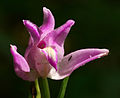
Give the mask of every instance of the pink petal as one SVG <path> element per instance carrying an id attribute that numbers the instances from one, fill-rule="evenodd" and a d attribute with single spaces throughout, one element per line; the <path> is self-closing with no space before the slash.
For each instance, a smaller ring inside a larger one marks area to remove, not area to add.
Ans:
<path id="1" fill-rule="evenodd" d="M 38 74 L 33 70 L 32 70 L 29 72 L 25 72 L 21 70 L 18 66 L 15 66 L 15 71 L 18 77 L 22 78 L 23 80 L 34 81 L 38 78 Z"/>
<path id="2" fill-rule="evenodd" d="M 23 20 L 23 22 L 31 36 L 34 42 L 35 43 L 36 43 L 40 40 L 40 36 L 39 31 L 41 33 L 38 27 L 34 24 L 28 20 Z"/>
<path id="3" fill-rule="evenodd" d="M 83 50 L 79 50 L 71 53 L 64 57 L 60 63 L 59 62 L 58 72 L 56 72 L 56 71 L 52 69 L 49 74 L 48 77 L 51 77 L 49 78 L 53 79 L 57 80 L 62 79 L 70 75 L 73 71 L 81 66 L 82 66 L 91 61 L 99 58 L 108 54 L 109 52 L 109 50 L 105 49 L 81 49 Z"/>
<path id="4" fill-rule="evenodd" d="M 51 12 L 50 10 L 45 7 L 43 7 L 44 18 L 42 26 L 40 26 L 40 30 L 44 33 L 41 35 L 41 39 L 43 39 L 47 34 L 53 30 L 54 30 L 55 22 L 54 17 Z"/>
<path id="5" fill-rule="evenodd" d="M 58 59 L 58 62 L 61 61 L 62 57 L 63 59 L 64 53 L 64 43 L 65 39 L 69 32 L 72 25 L 74 25 L 74 21 L 72 20 L 68 20 L 65 24 L 58 28 L 46 35 L 44 39 L 42 40 L 46 43 L 46 47 L 50 46 L 54 48 L 56 50 Z"/>
<path id="6" fill-rule="evenodd" d="M 53 39 L 54 41 L 55 42 L 60 46 L 64 45 L 64 42 L 71 28 L 74 24 L 75 23 L 74 20 L 68 20 L 65 24 L 56 29 L 55 29 L 53 38 L 54 37 Z"/>
<path id="7" fill-rule="evenodd" d="M 18 66 L 22 71 L 26 72 L 30 72 L 30 69 L 28 64 L 24 58 L 24 57 L 20 55 L 17 51 L 17 47 L 13 45 L 10 45 L 11 48 L 10 49 L 13 56 L 15 66 Z"/>
<path id="8" fill-rule="evenodd" d="M 57 57 L 57 52 L 53 49 L 51 47 L 46 47 L 48 48 L 44 48 L 42 51 L 45 55 L 49 63 L 57 70 L 57 60 L 58 62 Z"/>
<path id="9" fill-rule="evenodd" d="M 29 64 L 32 69 L 36 70 L 39 75 L 39 76 L 44 77 L 46 77 L 47 76 L 49 72 L 51 67 L 47 59 L 45 54 L 43 53 L 42 49 L 41 49 L 37 47 L 32 47 L 27 57 L 27 60 Z"/>
<path id="10" fill-rule="evenodd" d="M 28 55 L 30 51 L 30 50 L 33 46 L 34 45 L 34 41 L 33 41 L 32 37 L 30 37 L 27 49 L 26 50 L 24 56 L 26 60 Z"/>
<path id="11" fill-rule="evenodd" d="M 30 72 L 30 68 L 27 62 L 22 55 L 20 55 L 17 51 L 17 47 L 13 45 L 10 45 L 11 49 L 10 47 L 11 53 L 13 56 L 14 62 L 14 66 L 16 74 L 20 77 L 25 80 L 33 81 L 37 78 L 37 74 L 35 72 L 31 71 Z"/>

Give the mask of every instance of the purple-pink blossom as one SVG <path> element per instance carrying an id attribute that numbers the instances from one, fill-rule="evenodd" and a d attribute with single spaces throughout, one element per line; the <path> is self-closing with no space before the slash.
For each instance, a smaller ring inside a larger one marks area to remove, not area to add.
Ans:
<path id="1" fill-rule="evenodd" d="M 38 77 L 43 77 L 43 78 L 47 77 L 55 80 L 59 80 L 64 78 L 70 75 L 73 71 L 81 66 L 86 64 L 88 62 L 96 59 L 106 55 L 110 52 L 108 51 L 110 50 L 104 49 L 91 48 L 78 50 L 69 54 L 65 56 L 64 55 L 64 42 L 71 28 L 74 24 L 75 23 L 74 20 L 68 20 L 66 23 L 59 27 L 55 29 L 54 30 L 55 22 L 54 17 L 49 9 L 48 9 L 44 7 L 43 10 L 44 17 L 43 22 L 43 24 L 39 27 L 28 20 L 23 20 L 23 22 L 28 31 L 30 35 L 29 43 L 24 56 L 20 55 L 17 51 L 17 47 L 14 45 L 10 45 L 10 50 L 13 57 L 14 64 L 14 68 L 17 75 L 21 78 L 25 80 L 31 81 L 35 81 Z"/>

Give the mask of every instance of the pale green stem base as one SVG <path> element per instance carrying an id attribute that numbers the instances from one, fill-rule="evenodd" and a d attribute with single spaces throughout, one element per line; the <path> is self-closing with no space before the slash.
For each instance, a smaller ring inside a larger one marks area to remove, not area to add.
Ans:
<path id="1" fill-rule="evenodd" d="M 37 93 L 36 98 L 41 98 L 41 92 L 40 91 L 38 79 L 35 80 L 35 85 L 36 91 Z"/>
<path id="2" fill-rule="evenodd" d="M 69 78 L 70 77 L 66 77 L 62 82 L 62 84 L 57 98 L 64 98 L 67 85 Z"/>
<path id="3" fill-rule="evenodd" d="M 47 78 L 40 78 L 40 86 L 41 90 L 42 98 L 50 98 L 50 94 L 48 82 Z"/>

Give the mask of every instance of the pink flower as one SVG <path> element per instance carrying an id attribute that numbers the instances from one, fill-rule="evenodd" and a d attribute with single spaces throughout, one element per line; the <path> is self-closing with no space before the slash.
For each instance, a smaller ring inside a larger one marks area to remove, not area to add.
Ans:
<path id="1" fill-rule="evenodd" d="M 39 27 L 38 27 L 34 24 L 28 20 L 23 20 L 23 22 L 28 31 L 30 35 L 30 39 L 29 42 L 28 47 L 26 50 L 24 57 L 17 52 L 17 47 L 14 45 L 10 45 L 11 47 L 10 49 L 13 56 L 14 62 L 14 67 L 16 74 L 20 77 L 25 80 L 32 81 L 39 77 L 47 77 L 55 80 L 59 80 L 64 78 L 70 75 L 73 71 L 81 66 L 86 64 L 88 62 L 106 55 L 109 53 L 109 50 L 105 49 L 84 49 L 78 50 L 69 54 L 65 56 L 64 55 L 64 42 L 71 28 L 74 24 L 75 23 L 74 20 L 69 20 L 64 24 L 56 29 L 54 29 L 55 23 L 54 17 L 53 16 L 50 10 L 44 7 L 43 10 L 44 15 L 44 19 L 43 24 Z"/>

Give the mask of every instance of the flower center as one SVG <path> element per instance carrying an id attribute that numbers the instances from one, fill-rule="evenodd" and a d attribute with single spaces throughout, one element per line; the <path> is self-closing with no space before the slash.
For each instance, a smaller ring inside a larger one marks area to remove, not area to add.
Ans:
<path id="1" fill-rule="evenodd" d="M 46 43 L 44 41 L 40 41 L 39 45 L 38 43 L 38 48 L 42 49 L 46 47 Z"/>

